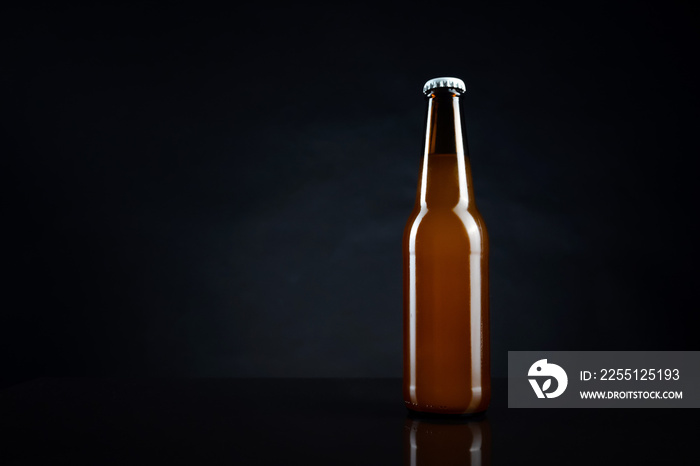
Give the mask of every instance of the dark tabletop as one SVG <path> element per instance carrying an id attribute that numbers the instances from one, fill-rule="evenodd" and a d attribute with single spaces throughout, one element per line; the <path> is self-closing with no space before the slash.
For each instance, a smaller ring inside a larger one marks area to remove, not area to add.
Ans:
<path id="1" fill-rule="evenodd" d="M 700 440 L 694 409 L 507 409 L 506 379 L 494 379 L 492 406 L 483 418 L 456 422 L 410 418 L 402 402 L 400 379 L 138 379 L 42 378 L 0 390 L 0 424 L 3 432 L 0 444 L 0 464 L 132 464 L 144 461 L 153 464 L 380 464 L 384 465 L 417 464 L 630 464 L 644 462 L 663 464 L 698 464 L 697 444 Z"/>

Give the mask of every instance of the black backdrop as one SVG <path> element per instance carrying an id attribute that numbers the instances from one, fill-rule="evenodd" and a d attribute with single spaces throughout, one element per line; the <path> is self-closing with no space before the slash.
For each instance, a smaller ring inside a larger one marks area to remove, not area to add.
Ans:
<path id="1" fill-rule="evenodd" d="M 421 87 L 432 76 L 458 76 L 466 81 L 465 115 L 477 201 L 491 233 L 492 356 L 494 375 L 505 375 L 507 350 L 698 350 L 693 326 L 698 259 L 696 170 L 698 14 L 690 3 L 626 2 L 533 4 L 529 2 L 387 7 L 354 3 L 350 6 L 254 5 L 217 8 L 203 5 L 129 6 L 101 3 L 90 8 L 37 3 L 3 10 L 6 53 L 3 60 L 5 213 L 6 290 L 0 325 L 4 383 L 42 375 L 325 376 L 401 376 L 401 233 L 415 198 L 425 110 Z"/>

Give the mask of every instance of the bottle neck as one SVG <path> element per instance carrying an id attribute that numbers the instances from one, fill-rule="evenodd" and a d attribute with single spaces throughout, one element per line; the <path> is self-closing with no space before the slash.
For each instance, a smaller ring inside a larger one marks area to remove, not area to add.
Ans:
<path id="1" fill-rule="evenodd" d="M 461 114 L 460 92 L 449 89 L 436 89 L 428 98 L 428 106 L 425 143 L 421 177 L 419 188 L 419 201 L 421 205 L 433 209 L 454 209 L 457 205 L 466 208 L 472 205 L 474 199 L 467 148 L 463 136 Z"/>
<path id="2" fill-rule="evenodd" d="M 449 89 L 436 89 L 428 97 L 428 109 L 425 148 L 425 154 L 455 154 L 465 156 L 464 146 L 462 135 L 462 127 L 460 107 L 460 92 Z"/>

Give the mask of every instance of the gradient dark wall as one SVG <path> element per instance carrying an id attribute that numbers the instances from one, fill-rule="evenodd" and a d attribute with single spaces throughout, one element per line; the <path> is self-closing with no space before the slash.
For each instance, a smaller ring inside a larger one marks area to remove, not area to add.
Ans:
<path id="1" fill-rule="evenodd" d="M 44 375 L 342 376 L 401 376 L 401 234 L 415 197 L 425 118 L 422 84 L 432 76 L 456 76 L 466 80 L 465 115 L 477 201 L 489 228 L 491 240 L 492 361 L 495 375 L 505 375 L 507 350 L 698 350 L 696 333 L 690 323 L 697 311 L 697 160 L 698 100 L 697 85 L 698 15 L 691 3 L 631 2 L 531 5 L 531 1 L 443 8 L 362 6 L 313 8 L 297 4 L 215 8 L 171 5 L 168 9 L 111 5 L 76 8 L 46 4 L 3 10 L 7 50 L 3 66 L 5 199 L 6 296 L 0 323 L 4 379 L 15 380 Z"/>

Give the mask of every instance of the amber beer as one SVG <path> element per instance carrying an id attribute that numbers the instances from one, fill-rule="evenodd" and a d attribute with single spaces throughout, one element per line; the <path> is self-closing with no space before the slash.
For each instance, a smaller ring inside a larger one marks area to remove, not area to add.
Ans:
<path id="1" fill-rule="evenodd" d="M 403 237 L 404 283 L 404 334 L 403 343 L 404 364 L 403 393 L 407 409 L 416 412 L 460 415 L 485 411 L 490 400 L 489 316 L 488 275 L 488 239 L 485 224 L 476 206 L 466 141 L 462 129 L 460 98 L 465 91 L 465 84 L 458 78 L 435 78 L 426 83 L 423 90 L 428 103 L 425 141 L 415 205 L 405 228 Z"/>

